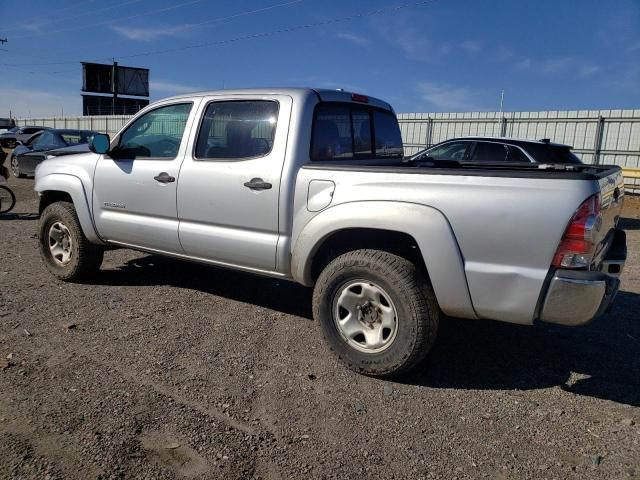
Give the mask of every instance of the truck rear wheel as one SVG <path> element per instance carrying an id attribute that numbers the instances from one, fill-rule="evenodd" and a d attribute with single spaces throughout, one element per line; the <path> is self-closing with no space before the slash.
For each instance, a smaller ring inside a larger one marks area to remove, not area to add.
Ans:
<path id="1" fill-rule="evenodd" d="M 78 281 L 99 270 L 103 257 L 103 249 L 99 246 L 94 245 L 89 242 L 82 231 L 73 203 L 61 201 L 48 205 L 43 211 L 40 217 L 39 240 L 41 256 L 48 270 L 59 279 L 67 281 Z"/>
<path id="2" fill-rule="evenodd" d="M 431 286 L 423 274 L 409 260 L 387 252 L 375 250 L 357 250 L 340 255 L 328 264 L 319 276 L 314 289 L 313 300 L 313 312 L 330 347 L 348 367 L 360 373 L 377 377 L 391 377 L 403 374 L 420 362 L 427 355 L 436 337 L 440 311 Z"/>

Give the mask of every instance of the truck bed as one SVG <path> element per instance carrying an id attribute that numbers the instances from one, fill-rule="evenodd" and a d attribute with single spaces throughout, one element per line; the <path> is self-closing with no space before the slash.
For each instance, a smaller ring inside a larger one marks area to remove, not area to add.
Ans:
<path id="1" fill-rule="evenodd" d="M 462 261 L 473 310 L 467 314 L 483 318 L 530 324 L 538 317 L 539 297 L 551 269 L 552 260 L 569 221 L 581 203 L 594 194 L 600 194 L 603 211 L 603 220 L 600 234 L 603 240 L 616 225 L 624 193 L 622 172 L 619 166 L 521 164 L 474 164 L 451 162 L 436 162 L 432 165 L 366 161 L 352 161 L 316 162 L 305 165 L 298 174 L 296 190 L 295 224 L 304 225 L 322 212 L 309 211 L 306 205 L 310 181 L 331 182 L 336 185 L 331 202 L 325 211 L 329 212 L 344 205 L 358 203 L 362 215 L 371 214 L 367 210 L 387 202 L 427 208 L 441 215 L 453 234 Z M 424 246 L 437 252 L 440 247 L 436 244 Z"/>
<path id="2" fill-rule="evenodd" d="M 309 169 L 317 169 L 374 172 L 419 174 L 428 175 L 457 175 L 495 177 L 530 178 L 589 180 L 599 180 L 621 171 L 621 167 L 613 165 L 548 164 L 498 163 L 490 164 L 486 163 L 460 162 L 449 161 L 443 162 L 432 162 L 431 164 L 417 163 L 362 160 L 363 161 L 355 160 L 351 161 L 329 162 L 316 162 L 307 164 L 302 168 Z"/>

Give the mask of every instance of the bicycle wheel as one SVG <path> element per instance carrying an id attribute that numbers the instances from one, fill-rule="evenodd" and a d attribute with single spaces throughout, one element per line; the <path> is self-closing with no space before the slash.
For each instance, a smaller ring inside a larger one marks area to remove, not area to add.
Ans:
<path id="1" fill-rule="evenodd" d="M 15 205 L 16 199 L 14 194 L 11 189 L 5 186 L 0 185 L 0 214 L 6 213 L 12 210 Z"/>

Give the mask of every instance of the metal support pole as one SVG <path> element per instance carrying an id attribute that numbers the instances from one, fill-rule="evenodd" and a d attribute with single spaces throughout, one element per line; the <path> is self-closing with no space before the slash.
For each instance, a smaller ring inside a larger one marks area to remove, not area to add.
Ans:
<path id="1" fill-rule="evenodd" d="M 598 120 L 595 137 L 594 146 L 594 164 L 600 164 L 600 159 L 602 147 L 605 119 L 601 114 L 598 118 Z"/>
<path id="2" fill-rule="evenodd" d="M 507 118 L 503 116 L 501 120 L 501 127 L 500 136 L 502 137 L 506 137 L 507 127 Z"/>
<path id="3" fill-rule="evenodd" d="M 113 92 L 112 109 L 111 114 L 114 115 L 116 114 L 116 109 L 118 89 L 118 64 L 114 59 L 113 63 L 112 76 L 112 86 Z"/>
<path id="4" fill-rule="evenodd" d="M 427 127 L 427 131 L 426 146 L 429 147 L 432 145 L 433 133 L 433 120 L 429 115 L 428 120 Z"/>

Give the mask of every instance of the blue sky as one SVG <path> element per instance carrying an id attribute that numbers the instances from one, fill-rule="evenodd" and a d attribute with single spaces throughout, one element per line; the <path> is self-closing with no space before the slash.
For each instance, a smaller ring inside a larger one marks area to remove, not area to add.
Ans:
<path id="1" fill-rule="evenodd" d="M 411 0 L 238 0 L 232 1 L 212 0 L 66 0 L 0 0 L 0 38 L 7 37 L 10 42 L 0 46 L 0 116 L 7 116 L 10 109 L 18 116 L 74 114 L 81 112 L 81 61 L 105 60 L 114 57 L 123 65 L 149 67 L 152 99 L 195 90 L 255 86 L 307 86 L 343 88 L 378 96 L 392 103 L 398 112 L 468 111 L 496 110 L 501 89 L 505 89 L 505 111 L 618 108 L 640 108 L 640 0 L 435 0 L 418 3 Z M 413 4 L 396 10 L 393 6 Z"/>

